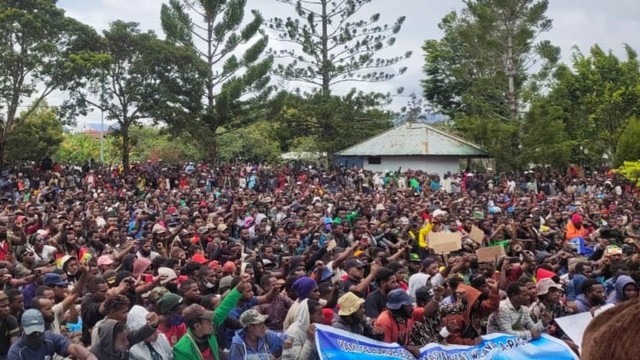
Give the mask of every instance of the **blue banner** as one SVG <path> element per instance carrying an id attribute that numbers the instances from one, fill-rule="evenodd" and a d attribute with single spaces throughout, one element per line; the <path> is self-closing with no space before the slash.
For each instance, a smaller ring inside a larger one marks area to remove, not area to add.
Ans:
<path id="1" fill-rule="evenodd" d="M 512 360 L 539 359 L 572 360 L 580 360 L 562 341 L 544 334 L 540 339 L 533 341 L 526 341 L 510 335 L 500 334 L 483 335 L 483 343 L 474 346 L 442 345 L 434 343 L 424 346 L 420 351 L 419 360 Z M 401 346 L 395 343 L 391 344 L 383 343 L 327 326 L 321 325 L 316 325 L 316 344 L 321 360 L 362 360 L 363 355 L 369 360 L 389 360 L 396 359 L 417 360 L 414 356 Z"/>

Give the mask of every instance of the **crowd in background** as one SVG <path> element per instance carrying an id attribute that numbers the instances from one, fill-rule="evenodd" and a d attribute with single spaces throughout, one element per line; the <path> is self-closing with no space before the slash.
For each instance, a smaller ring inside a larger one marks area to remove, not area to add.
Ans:
<path id="1" fill-rule="evenodd" d="M 137 164 L 127 173 L 118 168 L 103 168 L 91 163 L 70 167 L 47 161 L 6 170 L 2 175 L 0 207 L 0 359 L 34 359 L 74 357 L 78 359 L 232 359 L 317 359 L 315 324 L 324 324 L 382 341 L 399 343 L 414 354 L 428 342 L 465 345 L 478 344 L 482 335 L 498 331 L 530 340 L 546 333 L 565 341 L 576 352 L 578 348 L 553 319 L 596 309 L 605 304 L 621 304 L 638 297 L 640 274 L 640 210 L 636 186 L 608 171 L 554 173 L 545 169 L 522 173 L 464 172 L 439 176 L 419 171 L 403 170 L 374 173 L 356 169 L 258 164 L 230 164 L 213 168 L 205 164 L 165 165 L 161 162 Z M 429 247 L 430 235 L 440 232 L 461 234 L 461 250 L 439 255 Z M 478 262 L 476 249 L 502 245 L 505 254 L 494 261 Z"/>

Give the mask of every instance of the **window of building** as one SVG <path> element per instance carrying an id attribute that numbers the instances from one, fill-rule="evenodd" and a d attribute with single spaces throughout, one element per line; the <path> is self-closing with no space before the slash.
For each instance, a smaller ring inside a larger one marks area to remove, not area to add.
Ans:
<path id="1" fill-rule="evenodd" d="M 372 156 L 368 157 L 368 164 L 371 165 L 380 165 L 381 163 L 381 157 L 377 156 Z"/>

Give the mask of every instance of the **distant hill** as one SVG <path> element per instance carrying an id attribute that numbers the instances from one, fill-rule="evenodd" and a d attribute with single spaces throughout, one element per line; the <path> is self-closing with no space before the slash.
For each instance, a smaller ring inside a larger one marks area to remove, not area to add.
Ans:
<path id="1" fill-rule="evenodd" d="M 432 124 L 444 121 L 448 119 L 447 115 L 439 114 L 433 114 L 423 113 L 417 116 L 417 121 L 422 122 L 428 124 Z M 399 125 L 404 124 L 407 120 L 409 116 L 408 114 L 400 114 L 393 119 L 394 125 Z"/>

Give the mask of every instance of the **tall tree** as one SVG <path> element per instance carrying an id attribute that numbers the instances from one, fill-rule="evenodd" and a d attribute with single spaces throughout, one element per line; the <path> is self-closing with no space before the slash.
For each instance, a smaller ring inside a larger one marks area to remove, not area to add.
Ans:
<path id="1" fill-rule="evenodd" d="M 532 105 L 532 110 L 541 107 L 557 109 L 568 137 L 574 141 L 571 151 L 572 158 L 581 160 L 583 165 L 602 165 L 604 156 L 611 160 L 629 119 L 640 116 L 640 65 L 637 54 L 630 46 L 625 46 L 626 58 L 620 59 L 610 52 L 605 52 L 597 45 L 592 47 L 588 53 L 584 54 L 577 49 L 573 55 L 573 61 L 570 66 L 561 65 L 555 73 L 551 89 L 547 94 L 535 100 Z"/>
<path id="2" fill-rule="evenodd" d="M 7 136 L 7 147 L 6 152 L 8 160 L 23 160 L 39 161 L 48 156 L 52 156 L 57 150 L 63 139 L 63 126 L 58 116 L 56 109 L 48 106 L 46 101 L 42 101 L 35 110 L 31 111 L 28 116 L 21 115 L 16 119 L 16 129 Z"/>
<path id="3" fill-rule="evenodd" d="M 423 47 L 426 62 L 424 68 L 426 78 L 423 82 L 424 95 L 436 108 L 452 117 L 458 127 L 472 139 L 487 147 L 502 167 L 513 167 L 518 165 L 520 127 L 523 111 L 549 79 L 550 75 L 557 65 L 560 51 L 548 41 L 535 42 L 539 35 L 551 29 L 552 22 L 546 15 L 548 0 L 466 0 L 464 9 L 459 13 L 453 12 L 445 16 L 440 24 L 445 36 L 440 40 L 427 40 Z"/>
<path id="4" fill-rule="evenodd" d="M 395 71 L 391 71 L 392 67 L 412 55 L 409 51 L 403 55 L 390 58 L 377 58 L 375 54 L 394 45 L 398 34 L 405 20 L 404 16 L 397 19 L 393 25 L 379 25 L 380 14 L 376 13 L 365 19 L 356 17 L 364 6 L 373 2 L 373 0 L 275 0 L 293 6 L 297 17 L 275 18 L 270 21 L 270 28 L 279 32 L 282 41 L 299 45 L 302 54 L 291 48 L 272 52 L 279 57 L 292 59 L 291 63 L 278 65 L 275 70 L 276 74 L 287 80 L 300 81 L 320 88 L 323 93 L 328 94 L 333 85 L 344 82 L 362 81 L 369 82 L 387 81 L 407 70 L 404 66 Z"/>
<path id="5" fill-rule="evenodd" d="M 170 0 L 168 4 L 162 4 L 161 16 L 162 26 L 168 40 L 191 49 L 203 59 L 210 70 L 205 78 L 203 104 L 202 108 L 182 116 L 170 118 L 168 123 L 175 131 L 186 131 L 202 144 L 210 148 L 210 158 L 216 158 L 216 138 L 219 128 L 232 129 L 254 120 L 254 115 L 270 92 L 268 75 L 274 60 L 270 57 L 261 57 L 268 44 L 268 38 L 260 29 L 263 23 L 262 15 L 256 10 L 252 11 L 253 19 L 244 25 L 246 0 Z"/>
<path id="6" fill-rule="evenodd" d="M 98 36 L 94 30 L 65 15 L 63 10 L 57 7 L 55 0 L 2 0 L 0 6 L 0 166 L 4 160 L 5 147 L 7 138 L 15 131 L 19 116 L 27 117 L 36 110 L 43 100 L 55 91 L 63 91 L 76 88 L 87 70 L 91 68 L 94 60 L 101 57 L 93 52 Z M 19 111 L 26 100 L 30 103 L 24 111 Z"/>
<path id="7" fill-rule="evenodd" d="M 105 112 L 108 120 L 114 120 L 118 123 L 114 133 L 122 139 L 121 145 L 122 163 L 126 172 L 129 168 L 129 154 L 131 150 L 130 135 L 129 131 L 132 126 L 139 124 L 142 119 L 151 119 L 160 121 L 192 111 L 199 111 L 201 107 L 202 83 L 199 79 L 207 75 L 207 71 L 203 64 L 189 49 L 160 40 L 151 32 L 141 32 L 136 23 L 116 21 L 103 33 L 102 50 L 109 58 L 104 67 L 98 70 L 86 87 L 73 92 L 74 103 L 83 111 L 89 105 Z"/>

